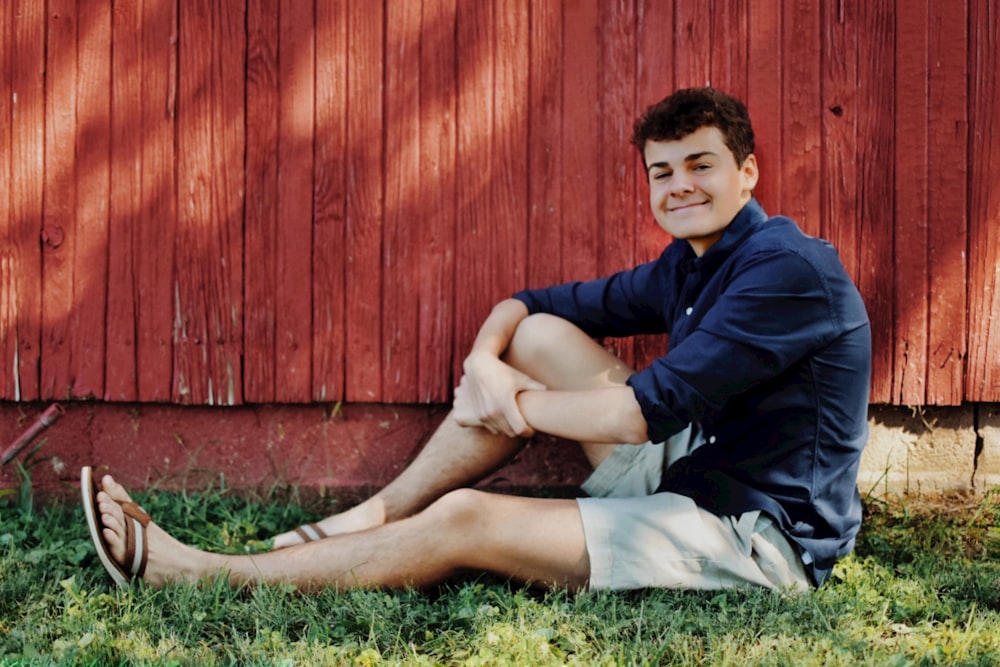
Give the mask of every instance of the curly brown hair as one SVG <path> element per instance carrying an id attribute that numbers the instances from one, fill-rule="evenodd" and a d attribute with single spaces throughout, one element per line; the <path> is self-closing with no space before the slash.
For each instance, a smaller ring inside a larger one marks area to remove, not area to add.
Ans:
<path id="1" fill-rule="evenodd" d="M 754 134 L 747 109 L 741 101 L 716 89 L 709 87 L 681 89 L 652 105 L 635 121 L 631 141 L 645 160 L 644 151 L 647 141 L 673 141 L 681 139 L 703 127 L 717 127 L 723 135 L 725 144 L 732 152 L 738 165 L 742 165 L 748 156 L 754 152 Z"/>

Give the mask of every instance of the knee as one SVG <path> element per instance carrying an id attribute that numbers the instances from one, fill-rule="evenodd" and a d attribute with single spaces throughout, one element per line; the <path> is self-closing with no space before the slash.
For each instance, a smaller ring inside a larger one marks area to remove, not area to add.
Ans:
<path id="1" fill-rule="evenodd" d="M 452 528 L 461 530 L 465 532 L 471 530 L 480 523 L 484 509 L 483 504 L 487 494 L 473 489 L 462 488 L 449 492 L 430 505 L 424 512 L 425 516 L 436 526 L 447 525 Z"/>
<path id="2" fill-rule="evenodd" d="M 585 336 L 582 331 L 568 321 L 556 316 L 543 313 L 531 315 L 520 322 L 510 343 L 505 358 L 507 362 L 523 371 L 539 364 L 564 348 L 569 337 L 576 336 Z"/>

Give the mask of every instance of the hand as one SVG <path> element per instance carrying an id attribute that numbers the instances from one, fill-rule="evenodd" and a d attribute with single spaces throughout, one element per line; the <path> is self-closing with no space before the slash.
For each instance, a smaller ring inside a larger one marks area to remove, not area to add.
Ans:
<path id="1" fill-rule="evenodd" d="M 511 437 L 519 436 L 530 437 L 534 432 L 521 414 L 516 398 L 520 392 L 528 390 L 545 390 L 544 385 L 493 356 L 489 355 L 469 356 L 464 364 L 465 372 L 455 392 L 453 411 L 456 422 L 463 426 L 479 426 L 495 434 L 501 434 Z"/>

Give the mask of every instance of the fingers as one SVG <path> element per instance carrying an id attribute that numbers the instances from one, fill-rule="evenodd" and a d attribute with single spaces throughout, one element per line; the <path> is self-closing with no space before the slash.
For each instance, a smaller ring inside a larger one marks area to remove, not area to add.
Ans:
<path id="1" fill-rule="evenodd" d="M 480 364 L 462 376 L 455 390 L 454 413 L 457 423 L 463 426 L 479 426 L 494 434 L 501 434 L 512 437 L 533 435 L 533 431 L 527 423 L 520 411 L 516 398 L 520 392 L 530 390 L 546 390 L 545 385 L 496 358 L 492 364 Z"/>
<path id="2" fill-rule="evenodd" d="M 453 406 L 453 416 L 458 424 L 468 427 L 481 427 L 493 434 L 502 434 L 512 438 L 520 436 L 527 437 L 533 435 L 533 431 L 521 414 L 517 405 L 515 394 L 510 395 L 509 400 L 502 404 L 485 404 L 477 401 L 468 389 L 460 384 L 455 393 L 455 400 Z"/>

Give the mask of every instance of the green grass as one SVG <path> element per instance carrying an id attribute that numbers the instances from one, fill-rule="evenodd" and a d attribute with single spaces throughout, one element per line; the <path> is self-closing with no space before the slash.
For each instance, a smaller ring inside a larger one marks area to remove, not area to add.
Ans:
<path id="1" fill-rule="evenodd" d="M 868 500 L 865 525 L 856 553 L 838 565 L 833 580 L 819 591 L 792 597 L 756 590 L 704 593 L 661 591 L 586 594 L 538 593 L 488 578 L 467 579 L 425 592 L 330 591 L 308 596 L 282 586 L 232 590 L 224 580 L 154 590 L 141 585 L 123 591 L 112 588 L 88 542 L 81 509 L 75 506 L 34 509 L 0 505 L 0 664 L 319 665 L 323 664 L 616 665 L 1000 665 L 1000 492 L 979 500 L 957 499 L 945 506 Z M 217 489 L 187 496 L 153 492 L 136 496 L 161 524 L 197 546 L 236 552 L 268 535 L 319 515 L 289 502 L 250 502 Z"/>

